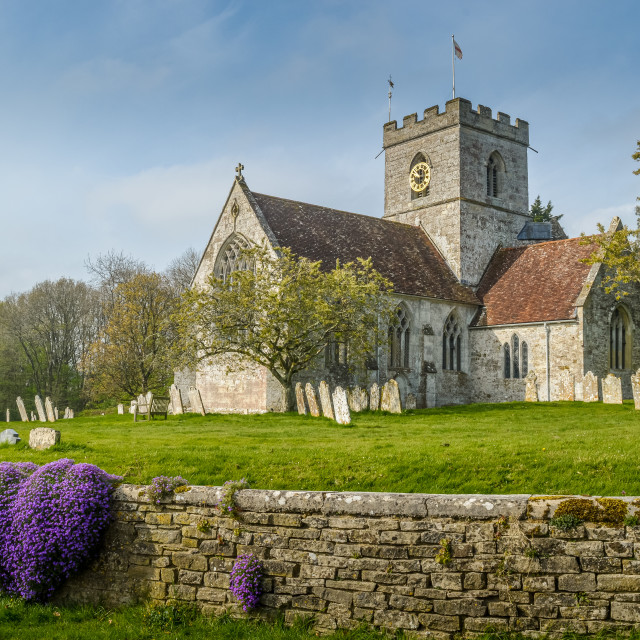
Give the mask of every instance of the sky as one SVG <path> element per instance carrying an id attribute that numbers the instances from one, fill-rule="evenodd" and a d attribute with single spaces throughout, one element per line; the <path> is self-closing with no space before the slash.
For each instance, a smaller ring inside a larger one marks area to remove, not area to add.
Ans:
<path id="1" fill-rule="evenodd" d="M 632 155 L 640 138 L 640 2 L 575 0 L 405 2 L 382 0 L 251 1 L 159 0 L 0 0 L 0 239 L 0 297 L 28 290 L 45 279 L 87 279 L 86 260 L 111 250 L 133 256 L 161 270 L 190 247 L 203 251 L 231 186 L 236 164 L 243 162 L 247 184 L 253 191 L 376 216 L 383 214 L 384 155 L 380 155 L 383 124 L 388 120 L 387 77 L 393 76 L 392 120 L 444 104 L 451 98 L 451 34 L 464 52 L 456 67 L 456 96 L 530 123 L 529 180 L 529 199 L 551 200 L 569 236 L 592 231 L 616 215 L 635 226 L 634 208 L 640 185 Z"/>

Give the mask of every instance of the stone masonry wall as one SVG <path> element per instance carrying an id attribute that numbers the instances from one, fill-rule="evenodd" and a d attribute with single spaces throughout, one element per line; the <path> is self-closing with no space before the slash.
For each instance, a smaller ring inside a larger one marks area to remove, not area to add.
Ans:
<path id="1" fill-rule="evenodd" d="M 524 496 L 392 494 L 244 490 L 235 499 L 241 511 L 238 520 L 220 516 L 214 506 L 221 494 L 217 487 L 193 487 L 158 506 L 145 500 L 143 487 L 123 485 L 116 492 L 116 520 L 108 533 L 103 553 L 84 573 L 69 581 L 58 595 L 58 602 L 100 602 L 110 606 L 146 599 L 161 602 L 173 599 L 196 603 L 207 613 L 242 613 L 229 592 L 229 574 L 238 555 L 251 552 L 263 560 L 264 592 L 257 615 L 269 618 L 281 611 L 290 623 L 296 616 L 313 617 L 320 632 L 357 626 L 362 620 L 378 626 L 406 630 L 417 637 L 449 638 L 458 633 L 472 634 L 486 629 L 522 631 L 531 637 L 573 631 L 590 634 L 616 628 L 628 629 L 640 622 L 640 527 L 623 525 L 620 513 L 634 514 L 639 500 L 632 498 L 608 500 Z M 614 514 L 619 524 L 586 522 L 565 531 L 548 521 L 567 499 L 578 505 L 580 511 Z"/>

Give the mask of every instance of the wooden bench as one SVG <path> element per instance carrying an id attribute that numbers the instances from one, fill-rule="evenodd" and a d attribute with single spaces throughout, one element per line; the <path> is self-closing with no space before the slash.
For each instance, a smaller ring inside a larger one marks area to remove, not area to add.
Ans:
<path id="1" fill-rule="evenodd" d="M 160 396 L 154 396 L 153 394 L 149 394 L 145 404 L 139 404 L 134 407 L 134 422 L 137 422 L 138 415 L 141 419 L 146 418 L 147 420 L 152 419 L 156 416 L 163 415 L 166 421 L 170 400 L 168 397 Z"/>

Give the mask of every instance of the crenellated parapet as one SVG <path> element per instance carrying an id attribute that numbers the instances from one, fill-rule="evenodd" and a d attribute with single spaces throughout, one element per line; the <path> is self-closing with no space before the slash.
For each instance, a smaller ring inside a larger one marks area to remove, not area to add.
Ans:
<path id="1" fill-rule="evenodd" d="M 428 108 L 424 112 L 422 121 L 417 119 L 417 112 L 404 117 L 402 127 L 398 128 L 397 121 L 387 122 L 383 128 L 383 147 L 386 148 L 402 142 L 450 127 L 457 126 L 465 126 L 528 146 L 529 142 L 529 126 L 527 121 L 515 119 L 515 124 L 511 124 L 510 116 L 498 111 L 496 119 L 492 118 L 492 109 L 479 104 L 475 111 L 470 101 L 462 98 L 457 98 L 446 102 L 445 111 L 441 114 L 438 105 Z"/>

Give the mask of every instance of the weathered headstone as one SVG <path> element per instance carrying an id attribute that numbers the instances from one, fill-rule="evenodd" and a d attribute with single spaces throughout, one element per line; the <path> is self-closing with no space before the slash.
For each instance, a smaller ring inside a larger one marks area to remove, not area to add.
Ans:
<path id="1" fill-rule="evenodd" d="M 300 382 L 297 382 L 295 386 L 296 401 L 297 405 L 297 410 L 300 415 L 306 415 L 307 413 L 305 401 L 305 397 L 302 385 Z"/>
<path id="2" fill-rule="evenodd" d="M 55 422 L 56 418 L 54 412 L 52 403 L 50 397 L 46 397 L 45 399 L 45 403 L 46 417 L 49 422 Z"/>
<path id="3" fill-rule="evenodd" d="M 120 402 L 117 406 L 117 412 L 119 415 L 123 415 L 124 413 L 124 405 L 121 403 Z M 68 407 L 67 410 L 65 412 L 65 418 L 69 417 L 68 416 Z"/>
<path id="4" fill-rule="evenodd" d="M 69 407 L 66 407 L 65 410 L 63 418 L 65 419 L 69 419 L 70 415 L 69 413 L 70 411 Z M 123 411 L 119 411 L 119 413 L 123 413 Z M 121 406 L 123 405 L 118 405 Z"/>
<path id="5" fill-rule="evenodd" d="M 57 406 L 55 407 L 54 408 L 54 415 L 56 420 L 60 419 L 59 418 L 59 414 Z"/>
<path id="6" fill-rule="evenodd" d="M 306 396 L 307 402 L 309 408 L 309 412 L 312 416 L 317 417 L 320 415 L 316 394 L 314 389 L 311 383 L 307 383 L 305 387 Z"/>
<path id="7" fill-rule="evenodd" d="M 16 431 L 12 429 L 6 429 L 0 433 L 0 444 L 7 443 L 12 445 L 17 443 L 21 441 L 21 439 Z"/>
<path id="8" fill-rule="evenodd" d="M 569 369 L 563 369 L 560 373 L 560 383 L 559 387 L 560 391 L 560 395 L 559 400 L 564 401 L 575 401 L 575 376 Z"/>
<path id="9" fill-rule="evenodd" d="M 349 408 L 354 412 L 360 412 L 366 410 L 368 406 L 368 400 L 366 390 L 358 386 L 348 391 Z"/>
<path id="10" fill-rule="evenodd" d="M 29 420 L 25 407 L 24 403 L 21 397 L 19 395 L 16 400 L 16 401 L 21 419 L 24 422 L 28 422 Z"/>
<path id="11" fill-rule="evenodd" d="M 43 422 L 47 422 L 47 417 L 40 396 L 36 395 L 35 398 L 35 403 L 39 421 Z"/>
<path id="12" fill-rule="evenodd" d="M 173 416 L 174 415 L 184 414 L 184 409 L 181 395 L 180 391 L 176 385 L 172 384 L 170 388 L 170 397 Z"/>
<path id="13" fill-rule="evenodd" d="M 622 396 L 621 379 L 610 373 L 602 380 L 603 398 L 603 403 L 612 404 L 622 404 L 623 401 Z"/>
<path id="14" fill-rule="evenodd" d="M 379 386 L 375 381 L 371 386 L 369 392 L 369 407 L 371 411 L 376 411 L 379 409 L 380 397 L 380 391 Z"/>
<path id="15" fill-rule="evenodd" d="M 29 437 L 29 447 L 36 449 L 46 449 L 60 442 L 60 432 L 52 428 L 44 427 L 31 429 Z"/>
<path id="16" fill-rule="evenodd" d="M 207 415 L 203 404 L 200 392 L 196 387 L 191 386 L 189 389 L 189 394 L 190 404 L 194 413 L 199 413 L 203 416 Z"/>
<path id="17" fill-rule="evenodd" d="M 331 396 L 328 385 L 325 381 L 321 381 L 319 385 L 319 392 L 321 405 L 323 416 L 333 420 L 334 416 L 331 400 Z"/>
<path id="18" fill-rule="evenodd" d="M 395 380 L 392 379 L 383 385 L 382 391 L 381 404 L 380 406 L 381 410 L 393 413 L 401 413 L 402 410 L 400 400 L 398 384 Z"/>
<path id="19" fill-rule="evenodd" d="M 138 403 L 137 400 L 132 400 L 130 404 L 129 411 L 130 414 L 133 414 L 135 411 L 136 413 L 136 408 Z"/>
<path id="20" fill-rule="evenodd" d="M 538 402 L 539 400 L 537 385 L 537 374 L 531 369 L 525 377 L 525 402 Z"/>
<path id="21" fill-rule="evenodd" d="M 583 379 L 583 402 L 598 402 L 599 400 L 598 377 L 594 375 L 592 371 L 588 371 L 585 375 Z"/>
<path id="22" fill-rule="evenodd" d="M 351 421 L 349 407 L 346 393 L 343 387 L 337 386 L 332 394 L 333 402 L 333 406 L 335 413 L 335 419 L 339 424 L 348 425 Z"/>
<path id="23" fill-rule="evenodd" d="M 10 414 L 10 410 L 8 407 L 6 410 L 6 422 L 10 422 L 11 420 Z"/>
<path id="24" fill-rule="evenodd" d="M 634 401 L 635 409 L 640 411 L 640 368 L 636 373 L 631 376 L 631 382 Z"/>
<path id="25" fill-rule="evenodd" d="M 412 410 L 417 408 L 417 400 L 415 394 L 411 393 L 408 393 L 405 399 L 405 410 Z"/>
<path id="26" fill-rule="evenodd" d="M 69 418 L 73 419 L 74 417 L 74 411 L 71 407 L 69 410 Z"/>

